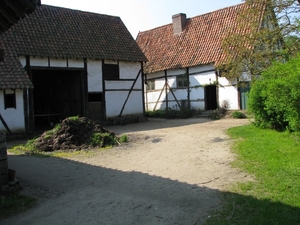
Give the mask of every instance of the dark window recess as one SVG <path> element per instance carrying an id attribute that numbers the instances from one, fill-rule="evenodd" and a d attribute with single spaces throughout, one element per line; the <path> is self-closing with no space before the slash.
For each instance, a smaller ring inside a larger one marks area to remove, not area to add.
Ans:
<path id="1" fill-rule="evenodd" d="M 150 79 L 152 80 L 147 80 L 147 90 L 155 90 L 155 79 Z"/>
<path id="2" fill-rule="evenodd" d="M 5 109 L 10 108 L 16 108 L 16 104 L 15 91 L 13 92 L 15 93 L 5 93 L 5 89 L 4 92 L 4 105 Z"/>
<path id="3" fill-rule="evenodd" d="M 88 96 L 88 102 L 101 102 L 102 100 L 102 93 L 89 93 Z"/>
<path id="4" fill-rule="evenodd" d="M 187 74 L 182 74 L 184 75 L 180 75 L 176 77 L 177 83 L 177 88 L 181 88 L 188 87 L 188 79 Z"/>
<path id="5" fill-rule="evenodd" d="M 103 71 L 104 79 L 107 80 L 119 80 L 119 65 L 111 64 L 104 64 L 103 67 Z"/>

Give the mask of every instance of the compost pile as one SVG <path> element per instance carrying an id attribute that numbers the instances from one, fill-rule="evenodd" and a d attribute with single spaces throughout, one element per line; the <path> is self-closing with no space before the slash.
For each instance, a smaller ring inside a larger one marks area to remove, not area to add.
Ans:
<path id="1" fill-rule="evenodd" d="M 98 123 L 85 117 L 71 117 L 64 119 L 61 123 L 56 125 L 52 130 L 46 131 L 39 137 L 34 141 L 34 147 L 39 150 L 44 151 L 67 150 L 75 150 L 88 149 L 98 147 L 104 147 L 111 144 L 115 137 L 114 133 L 104 128 Z"/>

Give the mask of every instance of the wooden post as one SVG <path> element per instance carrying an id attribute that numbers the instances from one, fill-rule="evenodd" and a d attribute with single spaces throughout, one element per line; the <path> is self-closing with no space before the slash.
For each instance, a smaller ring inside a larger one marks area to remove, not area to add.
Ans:
<path id="1" fill-rule="evenodd" d="M 12 133 L 7 124 L 3 118 L 1 114 L 0 115 L 0 119 L 2 123 L 6 129 L 9 133 L 9 134 L 13 134 Z"/>
<path id="2" fill-rule="evenodd" d="M 7 185 L 8 183 L 8 170 L 7 153 L 6 140 L 6 136 L 4 132 L 0 133 L 0 187 L 2 191 L 2 185 Z"/>
<path id="3" fill-rule="evenodd" d="M 142 68 L 141 68 L 131 87 L 131 88 L 128 93 L 127 97 L 123 105 L 119 115 L 118 117 L 121 117 L 127 102 L 130 96 L 130 94 L 131 94 L 135 84 L 137 81 L 139 77 L 142 72 Z"/>

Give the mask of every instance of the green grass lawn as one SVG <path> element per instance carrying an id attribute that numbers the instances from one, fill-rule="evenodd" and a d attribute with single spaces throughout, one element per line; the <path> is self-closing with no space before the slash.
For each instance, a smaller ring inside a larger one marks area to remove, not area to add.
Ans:
<path id="1" fill-rule="evenodd" d="M 266 130 L 255 127 L 251 125 L 239 127 L 232 128 L 227 132 L 232 138 L 236 140 L 233 150 L 237 154 L 237 158 L 233 164 L 234 167 L 237 167 L 254 176 L 254 181 L 244 183 L 240 183 L 232 187 L 229 193 L 224 193 L 224 197 L 227 203 L 223 210 L 210 218 L 206 224 L 218 224 L 269 225 L 300 225 L 300 133 L 281 133 L 271 130 Z"/>

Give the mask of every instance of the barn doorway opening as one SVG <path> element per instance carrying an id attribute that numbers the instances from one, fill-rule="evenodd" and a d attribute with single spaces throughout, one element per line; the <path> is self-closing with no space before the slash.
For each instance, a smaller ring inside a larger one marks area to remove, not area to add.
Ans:
<path id="1" fill-rule="evenodd" d="M 33 93 L 34 115 L 34 119 L 35 127 L 39 127 L 52 126 L 61 120 L 71 116 L 84 116 L 85 109 L 84 104 L 85 95 L 84 72 L 81 70 L 65 70 L 61 69 L 59 70 L 55 69 L 51 70 L 35 69 L 32 72 L 32 81 L 34 86 Z"/>
<path id="2" fill-rule="evenodd" d="M 208 110 L 213 110 L 217 109 L 217 92 L 216 85 L 209 85 L 205 86 L 205 109 Z"/>

